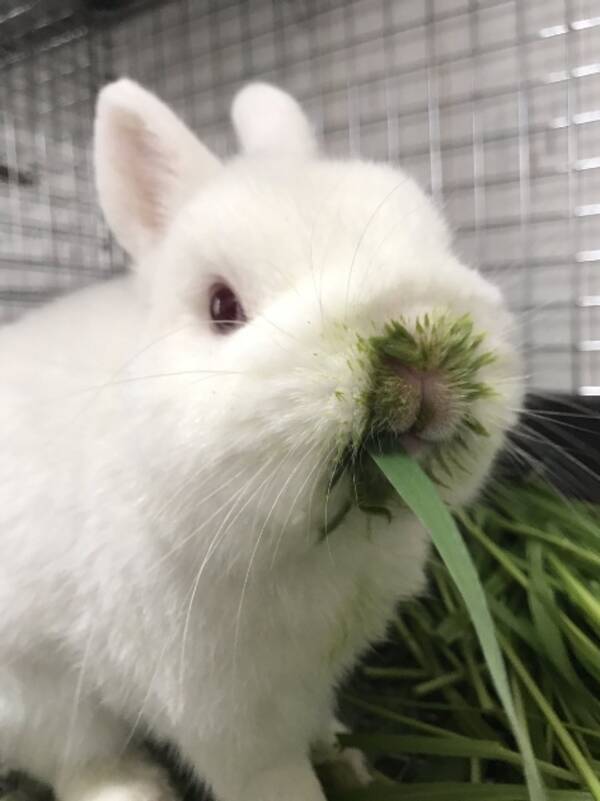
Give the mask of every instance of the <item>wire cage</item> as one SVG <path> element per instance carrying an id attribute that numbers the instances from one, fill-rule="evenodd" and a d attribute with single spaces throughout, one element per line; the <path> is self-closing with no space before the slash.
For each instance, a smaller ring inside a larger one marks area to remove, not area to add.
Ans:
<path id="1" fill-rule="evenodd" d="M 329 152 L 402 163 L 446 209 L 461 257 L 494 277 L 517 314 L 531 388 L 600 396 L 600 10 L 593 0 L 234 0 L 173 0 L 139 3 L 110 0 L 2 0 L 0 14 L 0 321 L 7 321 L 52 296 L 125 269 L 124 260 L 101 221 L 95 198 L 90 152 L 94 99 L 99 86 L 119 75 L 133 76 L 167 100 L 218 154 L 226 155 L 234 150 L 227 110 L 236 88 L 254 77 L 277 83 L 292 92 L 308 109 Z"/>

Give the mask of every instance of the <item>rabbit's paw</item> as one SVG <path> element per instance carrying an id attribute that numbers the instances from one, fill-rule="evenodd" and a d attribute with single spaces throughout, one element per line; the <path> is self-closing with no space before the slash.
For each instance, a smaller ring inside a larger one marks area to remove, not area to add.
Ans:
<path id="1" fill-rule="evenodd" d="M 88 769 L 61 788 L 58 793 L 59 801 L 175 801 L 176 795 L 171 787 L 164 771 L 158 766 L 140 758 L 123 760 L 116 764 Z"/>
<path id="2" fill-rule="evenodd" d="M 366 786 L 372 782 L 373 778 L 368 767 L 366 759 L 363 753 L 357 749 L 351 748 L 345 748 L 332 753 L 325 761 L 319 762 L 316 766 L 317 773 L 325 788 L 334 788 L 338 790 L 349 790 Z"/>
<path id="3" fill-rule="evenodd" d="M 336 735 L 348 732 L 345 726 L 334 719 L 324 739 L 314 746 L 312 756 L 319 778 L 325 787 L 334 787 L 339 790 L 347 790 L 366 786 L 373 780 L 364 754 L 356 748 L 341 748 Z"/>

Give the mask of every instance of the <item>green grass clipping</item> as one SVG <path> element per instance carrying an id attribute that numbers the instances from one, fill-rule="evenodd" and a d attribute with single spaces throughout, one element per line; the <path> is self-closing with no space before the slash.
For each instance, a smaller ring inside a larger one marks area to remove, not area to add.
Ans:
<path id="1" fill-rule="evenodd" d="M 509 683 L 506 668 L 484 591 L 473 561 L 460 532 L 451 514 L 440 498 L 436 488 L 415 460 L 403 453 L 388 455 L 371 452 L 371 456 L 379 468 L 401 498 L 428 531 L 437 550 L 464 601 L 481 647 L 492 681 L 509 721 L 523 760 L 523 765 L 530 801 L 549 801 L 549 796 L 542 781 L 524 719 L 518 712 Z"/>

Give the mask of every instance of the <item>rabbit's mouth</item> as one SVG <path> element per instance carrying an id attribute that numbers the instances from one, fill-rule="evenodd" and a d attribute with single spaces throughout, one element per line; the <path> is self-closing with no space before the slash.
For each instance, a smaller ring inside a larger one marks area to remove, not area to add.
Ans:
<path id="1" fill-rule="evenodd" d="M 384 516 L 391 520 L 393 516 L 392 507 L 398 505 L 397 496 L 371 457 L 372 452 L 396 453 L 402 451 L 410 453 L 425 466 L 428 464 L 433 446 L 414 435 L 389 432 L 384 435 L 372 435 L 366 438 L 358 449 L 348 446 L 334 463 L 326 492 L 324 523 L 321 527 L 321 535 L 326 536 L 334 531 L 344 520 L 353 507 L 367 514 Z"/>
<path id="2" fill-rule="evenodd" d="M 374 451 L 391 453 L 403 451 L 416 458 L 434 481 L 444 488 L 466 469 L 467 457 L 479 437 L 488 437 L 488 432 L 473 412 L 476 402 L 496 394 L 480 377 L 481 369 L 495 361 L 495 355 L 483 348 L 485 335 L 475 334 L 470 316 L 452 319 L 442 314 L 417 320 L 411 330 L 402 322 L 392 322 L 385 327 L 383 335 L 359 340 L 358 349 L 362 359 L 362 367 L 370 378 L 360 402 L 366 413 L 360 433 L 340 448 L 333 469 L 330 490 L 340 484 L 348 487 L 344 514 L 338 512 L 324 528 L 325 535 L 339 524 L 349 510 L 354 506 L 369 514 L 384 514 L 390 518 L 394 492 L 369 455 Z"/>

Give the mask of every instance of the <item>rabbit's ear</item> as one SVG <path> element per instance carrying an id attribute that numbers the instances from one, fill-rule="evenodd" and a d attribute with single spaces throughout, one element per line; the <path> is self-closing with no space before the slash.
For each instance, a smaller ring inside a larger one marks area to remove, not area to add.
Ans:
<path id="1" fill-rule="evenodd" d="M 317 145 L 313 129 L 308 119 L 295 99 L 284 91 L 265 83 L 252 83 L 240 90 L 235 97 L 232 105 L 231 116 L 242 150 L 250 155 L 281 155 L 308 156 L 316 152 Z"/>
<path id="2" fill-rule="evenodd" d="M 155 96 L 131 80 L 121 79 L 105 87 L 99 94 L 95 124 L 94 156 L 97 188 L 104 215 L 118 241 L 134 259 L 138 259 L 159 240 L 180 208 L 203 183 L 221 167 L 220 162 L 170 109 Z"/>

